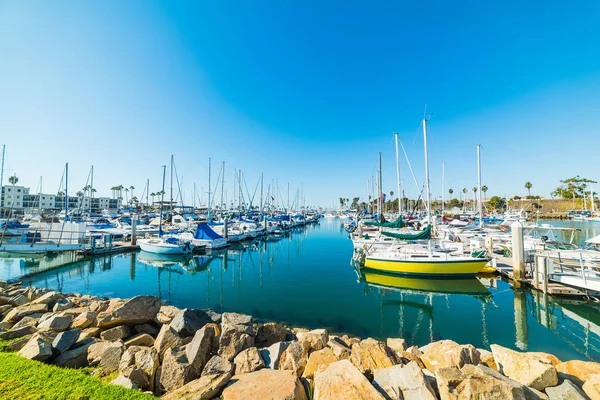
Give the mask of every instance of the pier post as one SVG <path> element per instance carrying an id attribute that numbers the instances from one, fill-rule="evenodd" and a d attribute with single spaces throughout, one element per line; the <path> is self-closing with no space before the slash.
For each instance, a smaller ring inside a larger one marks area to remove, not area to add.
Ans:
<path id="1" fill-rule="evenodd" d="M 132 217 L 132 225 L 131 223 L 132 230 L 131 245 L 136 245 L 137 240 L 136 233 L 136 217 L 135 213 Z"/>
<path id="2" fill-rule="evenodd" d="M 228 238 L 228 217 L 225 217 L 224 220 L 224 238 Z"/>
<path id="3" fill-rule="evenodd" d="M 485 239 L 485 245 L 486 251 L 490 254 L 494 253 L 493 252 L 493 237 L 491 236 L 486 236 Z"/>
<path id="4" fill-rule="evenodd" d="M 511 225 L 512 237 L 512 248 L 513 270 L 513 275 L 515 280 L 519 280 L 525 278 L 524 250 L 523 239 L 523 226 L 520 222 L 516 221 Z"/>

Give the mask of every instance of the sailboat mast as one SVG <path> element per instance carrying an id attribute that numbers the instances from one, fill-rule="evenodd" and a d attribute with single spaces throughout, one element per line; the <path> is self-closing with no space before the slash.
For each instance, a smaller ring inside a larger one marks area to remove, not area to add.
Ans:
<path id="1" fill-rule="evenodd" d="M 592 217 L 595 213 L 595 208 L 594 197 L 593 184 L 590 185 L 591 191 L 590 190 L 591 194 L 590 192 L 591 198 L 591 205 Z"/>
<path id="2" fill-rule="evenodd" d="M 383 207 L 382 201 L 383 203 L 384 195 L 382 185 L 382 169 L 381 152 L 378 153 L 379 165 L 379 170 L 378 183 L 379 189 L 378 212 L 379 218 L 381 221 L 382 217 Z"/>
<path id="3" fill-rule="evenodd" d="M 428 154 L 427 131 L 427 121 L 426 117 L 423 121 L 424 146 L 425 173 L 427 203 L 426 207 L 427 215 L 427 223 L 431 225 L 431 219 L 430 196 L 430 184 L 429 175 Z"/>
<path id="4" fill-rule="evenodd" d="M 65 220 L 67 220 L 68 216 L 68 163 L 66 163 L 65 170 Z"/>
<path id="5" fill-rule="evenodd" d="M 149 207 L 149 178 L 147 178 L 146 191 L 146 206 Z"/>
<path id="6" fill-rule="evenodd" d="M 263 175 L 265 174 L 261 173 L 261 194 L 260 205 L 261 213 L 263 213 Z"/>
<path id="7" fill-rule="evenodd" d="M 445 164 L 446 163 L 442 162 L 442 217 L 443 217 L 445 209 Z"/>
<path id="8" fill-rule="evenodd" d="M 223 216 L 224 204 L 224 187 L 225 167 L 225 161 L 223 161 L 222 166 L 222 176 L 221 195 L 220 207 L 221 211 L 221 216 Z"/>
<path id="9" fill-rule="evenodd" d="M 161 200 L 160 206 L 159 223 L 159 236 L 162 236 L 162 221 L 163 217 L 162 214 L 164 202 L 165 186 L 166 169 L 166 165 L 163 165 L 163 177 L 162 181 Z"/>
<path id="10" fill-rule="evenodd" d="M 90 199 L 89 210 L 91 214 L 92 208 L 93 196 L 94 190 L 93 192 L 94 182 L 94 167 L 92 164 L 91 169 L 91 175 L 90 194 Z"/>
<path id="11" fill-rule="evenodd" d="M 175 156 L 171 155 L 170 174 L 170 203 L 171 219 L 173 216 L 173 169 L 174 157 Z"/>
<path id="12" fill-rule="evenodd" d="M 4 164 L 5 156 L 5 145 L 3 145 L 2 154 L 2 159 L 0 171 L 0 196 L 1 196 L 3 185 Z M 4 207 L 5 203 L 5 200 L 3 200 L 4 195 L 1 197 L 0 198 L 0 206 L 3 207 Z"/>
<path id="13" fill-rule="evenodd" d="M 481 146 L 479 143 L 477 146 L 477 151 L 478 173 L 478 206 L 479 220 L 479 224 L 480 230 L 483 226 L 482 221 L 482 212 L 481 191 L 481 161 L 480 152 Z"/>
<path id="14" fill-rule="evenodd" d="M 398 211 L 400 217 L 402 214 L 402 204 L 401 185 L 400 170 L 399 155 L 398 138 L 398 134 L 396 131 L 395 136 L 395 146 L 397 177 L 397 185 Z"/>
<path id="15" fill-rule="evenodd" d="M 209 169 L 208 186 L 208 222 L 210 222 L 212 218 L 211 211 L 211 158 L 209 158 L 209 166 L 208 171 Z"/>

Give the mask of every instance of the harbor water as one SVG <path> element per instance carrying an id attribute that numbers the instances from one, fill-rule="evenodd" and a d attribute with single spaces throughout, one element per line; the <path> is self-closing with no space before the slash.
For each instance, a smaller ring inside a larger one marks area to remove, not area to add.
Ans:
<path id="1" fill-rule="evenodd" d="M 326 328 L 333 333 L 375 338 L 404 337 L 410 345 L 424 345 L 433 340 L 450 339 L 484 348 L 494 343 L 519 350 L 549 352 L 564 360 L 576 359 L 600 361 L 600 308 L 595 303 L 545 297 L 540 293 L 515 288 L 499 278 L 483 277 L 476 279 L 444 280 L 403 278 L 357 271 L 350 262 L 353 248 L 339 219 L 322 219 L 320 223 L 296 229 L 289 235 L 236 245 L 226 250 L 189 258 L 162 257 L 142 252 L 92 258 L 78 261 L 54 269 L 53 258 L 0 258 L 0 279 L 21 280 L 26 285 L 50 288 L 64 292 L 126 298 L 141 294 L 158 296 L 166 303 L 183 308 L 211 308 L 219 312 L 230 311 L 250 314 L 259 321 L 274 321 L 297 327 Z M 585 227 L 580 223 L 562 223 L 596 231 L 596 226 Z M 580 235 L 593 236 L 591 230 Z"/>

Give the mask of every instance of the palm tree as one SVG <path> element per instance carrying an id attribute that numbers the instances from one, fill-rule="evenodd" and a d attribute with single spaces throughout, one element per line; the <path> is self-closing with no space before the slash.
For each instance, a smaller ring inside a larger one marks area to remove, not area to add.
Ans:
<path id="1" fill-rule="evenodd" d="M 528 191 L 528 196 L 531 196 L 531 192 L 530 191 L 532 187 L 532 183 L 530 182 L 526 182 L 525 185 L 525 187 Z"/>
<path id="2" fill-rule="evenodd" d="M 156 193 L 152 192 L 150 195 L 150 196 L 152 199 L 152 203 L 154 206 L 154 198 L 156 195 Z"/>
<path id="3" fill-rule="evenodd" d="M 134 196 L 133 191 L 135 188 L 134 186 L 130 186 L 130 188 L 129 188 L 131 191 L 131 197 L 133 198 Z"/>
<path id="4" fill-rule="evenodd" d="M 463 211 L 464 211 L 466 200 L 466 196 L 467 190 L 468 189 L 464 188 L 463 187 L 462 192 L 464 196 L 463 203 Z"/>
<path id="5" fill-rule="evenodd" d="M 453 189 L 449 189 L 449 191 L 448 191 L 450 195 L 450 197 L 452 197 L 453 191 Z"/>
<path id="6" fill-rule="evenodd" d="M 474 195 L 473 200 L 473 208 L 475 208 L 476 197 L 477 187 L 473 187 L 473 191 Z"/>
<path id="7" fill-rule="evenodd" d="M 488 187 L 485 185 L 483 185 L 481 189 L 481 190 L 484 194 L 484 202 L 486 202 L 487 201 L 486 196 L 486 192 L 488 191 Z"/>
<path id="8" fill-rule="evenodd" d="M 128 202 L 128 195 L 127 197 L 129 190 L 129 188 L 124 188 L 125 194 L 125 200 L 127 204 Z"/>
<path id="9" fill-rule="evenodd" d="M 11 185 L 13 186 L 17 185 L 16 184 L 19 180 L 17 176 L 15 175 L 11 176 L 10 176 L 8 180 Z"/>

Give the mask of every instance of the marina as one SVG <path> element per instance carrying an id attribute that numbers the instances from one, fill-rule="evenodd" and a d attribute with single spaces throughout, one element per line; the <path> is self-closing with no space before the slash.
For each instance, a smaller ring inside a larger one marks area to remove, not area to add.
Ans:
<path id="1" fill-rule="evenodd" d="M 157 296 L 167 303 L 180 307 L 211 308 L 219 312 L 234 310 L 252 315 L 260 321 L 272 321 L 309 328 L 323 327 L 334 333 L 381 339 L 388 337 L 404 337 L 410 344 L 423 345 L 433 340 L 450 339 L 484 348 L 493 343 L 520 350 L 549 352 L 563 359 L 600 360 L 600 307 L 594 302 L 549 296 L 526 288 L 518 288 L 501 277 L 485 276 L 467 279 L 423 279 L 382 274 L 356 269 L 350 262 L 353 250 L 342 220 L 322 218 L 320 223 L 297 228 L 288 235 L 244 242 L 219 251 L 189 256 L 153 256 L 144 252 L 135 252 L 87 258 L 57 268 L 47 269 L 43 260 L 38 262 L 21 258 L 2 258 L 0 279 L 19 280 L 28 286 L 45 287 L 64 292 L 124 298 L 142 294 Z M 470 315 L 458 324 L 454 322 L 462 315 Z M 576 310 L 583 304 L 581 314 Z"/>

